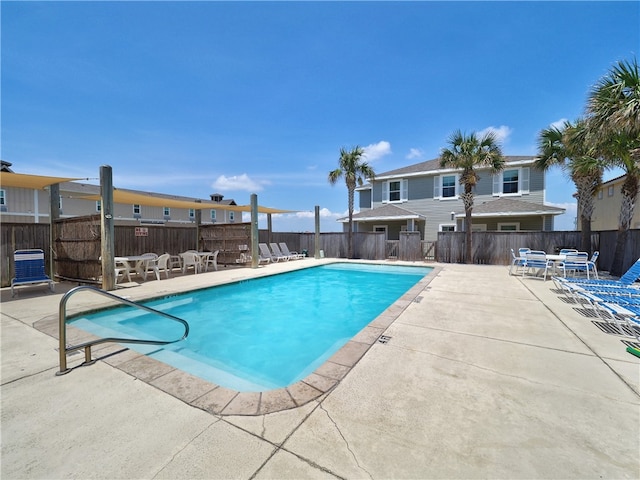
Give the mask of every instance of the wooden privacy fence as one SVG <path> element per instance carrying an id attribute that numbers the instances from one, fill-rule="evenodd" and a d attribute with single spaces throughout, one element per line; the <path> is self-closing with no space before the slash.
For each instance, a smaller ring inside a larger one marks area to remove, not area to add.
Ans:
<path id="1" fill-rule="evenodd" d="M 519 248 L 524 247 L 549 253 L 556 253 L 562 248 L 572 248 L 581 249 L 581 231 L 558 231 L 556 232 L 474 232 L 472 236 L 472 243 L 473 263 L 500 265 L 509 265 L 512 259 L 510 251 L 512 249 L 517 253 Z M 444 263 L 465 263 L 465 232 L 442 232 L 438 234 L 436 261 Z M 598 269 L 606 271 L 610 269 L 615 251 L 617 231 L 592 232 L 590 254 L 599 250 Z M 640 256 L 640 230 L 629 230 L 623 265 L 623 271 L 629 268 Z"/>
<path id="2" fill-rule="evenodd" d="M 0 225 L 1 247 L 1 261 L 0 280 L 3 287 L 9 285 L 14 273 L 13 252 L 18 249 L 43 248 L 47 267 L 54 258 L 53 276 L 59 279 L 72 279 L 79 282 L 96 283 L 101 275 L 101 238 L 99 217 L 95 215 L 54 221 L 52 236 L 48 224 L 18 224 L 4 223 Z M 219 251 L 218 264 L 233 264 L 240 255 L 240 245 L 250 245 L 250 223 L 176 227 L 150 226 L 146 227 L 118 226 L 114 228 L 114 254 L 118 256 L 139 255 L 148 252 L 177 254 L 189 249 Z M 411 261 L 433 260 L 443 263 L 464 263 L 465 232 L 439 232 L 437 242 L 421 241 L 418 232 L 402 232 L 398 241 L 387 241 L 383 232 L 353 232 L 354 258 L 374 260 L 393 259 Z M 473 249 L 474 263 L 508 265 L 511 261 L 510 249 L 524 247 L 554 253 L 564 247 L 580 248 L 582 233 L 571 231 L 557 232 L 473 232 Z M 311 256 L 315 255 L 316 233 L 269 232 L 262 229 L 259 233 L 259 242 L 285 242 L 291 251 L 306 252 Z M 616 231 L 593 232 L 591 239 L 591 252 L 599 249 L 598 269 L 608 271 L 613 260 L 617 235 Z M 347 258 L 347 233 L 319 233 L 319 248 L 327 258 Z M 622 270 L 628 269 L 640 256 L 640 230 L 630 230 Z"/>

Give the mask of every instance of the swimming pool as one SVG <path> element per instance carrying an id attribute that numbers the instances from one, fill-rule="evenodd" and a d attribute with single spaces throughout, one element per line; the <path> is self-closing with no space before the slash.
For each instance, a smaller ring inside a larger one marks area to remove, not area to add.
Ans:
<path id="1" fill-rule="evenodd" d="M 429 267 L 397 266 L 351 263 L 336 263 L 213 287 L 145 302 L 149 306 L 187 320 L 190 325 L 190 335 L 185 341 L 161 347 L 129 344 L 130 348 L 216 384 L 241 392 L 264 391 L 288 386 L 304 378 L 321 365 L 363 328 L 433 269 Z M 181 336 L 181 326 L 153 314 L 123 306 L 72 318 L 70 324 L 99 336 L 169 339 Z"/>

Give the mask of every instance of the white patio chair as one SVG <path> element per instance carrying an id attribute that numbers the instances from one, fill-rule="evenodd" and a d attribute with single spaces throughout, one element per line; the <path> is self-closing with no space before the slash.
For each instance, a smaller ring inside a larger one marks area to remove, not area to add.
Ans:
<path id="1" fill-rule="evenodd" d="M 560 262 L 556 265 L 556 268 L 562 271 L 563 277 L 567 277 L 567 273 L 570 272 L 574 277 L 579 272 L 585 273 L 588 280 L 590 275 L 588 264 L 589 258 L 587 252 L 571 252 L 567 253 L 564 261 Z"/>
<path id="2" fill-rule="evenodd" d="M 187 251 L 180 254 L 182 261 L 182 274 L 186 273 L 189 268 L 193 267 L 195 274 L 199 273 L 201 265 L 200 259 L 197 253 L 195 253 L 192 251 Z"/>
<path id="3" fill-rule="evenodd" d="M 514 251 L 512 247 L 511 249 L 511 253 L 512 259 L 509 271 L 509 275 L 512 275 L 512 271 L 515 266 L 516 268 L 516 275 L 518 272 L 518 268 L 523 268 L 525 265 L 526 261 L 526 257 L 524 256 L 516 256 Z"/>
<path id="4" fill-rule="evenodd" d="M 543 271 L 543 280 L 546 281 L 546 277 L 548 272 L 550 268 L 553 268 L 553 261 L 547 259 L 546 252 L 542 251 L 536 251 L 532 250 L 525 254 L 525 264 L 522 270 L 522 275 L 523 277 L 534 268 L 536 277 L 540 271 Z"/>
<path id="5" fill-rule="evenodd" d="M 203 257 L 202 259 L 202 263 L 201 265 L 205 272 L 207 272 L 210 265 L 213 267 L 214 271 L 218 270 L 217 262 L 217 258 L 219 253 L 219 250 L 217 250 L 212 253 Z"/>
<path id="6" fill-rule="evenodd" d="M 172 268 L 171 256 L 168 252 L 164 254 L 160 255 L 157 259 L 154 267 L 154 271 L 158 280 L 160 280 L 160 273 L 163 272 L 165 273 L 165 276 L 168 280 L 170 271 Z"/>

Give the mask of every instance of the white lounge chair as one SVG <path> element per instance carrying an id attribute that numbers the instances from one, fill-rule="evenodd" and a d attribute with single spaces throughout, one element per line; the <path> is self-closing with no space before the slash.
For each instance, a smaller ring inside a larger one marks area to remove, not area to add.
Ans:
<path id="1" fill-rule="evenodd" d="M 276 255 L 271 251 L 266 243 L 259 243 L 259 248 L 261 257 L 270 259 L 273 262 L 286 261 L 287 257 L 282 256 L 278 256 Z"/>
<path id="2" fill-rule="evenodd" d="M 291 259 L 300 259 L 304 258 L 304 255 L 295 251 L 291 252 L 285 242 L 280 242 L 279 245 L 282 253 L 287 256 Z"/>
<path id="3" fill-rule="evenodd" d="M 289 255 L 284 254 L 280 249 L 277 243 L 270 243 L 270 246 L 271 250 L 275 256 L 285 261 L 288 261 L 292 259 Z"/>

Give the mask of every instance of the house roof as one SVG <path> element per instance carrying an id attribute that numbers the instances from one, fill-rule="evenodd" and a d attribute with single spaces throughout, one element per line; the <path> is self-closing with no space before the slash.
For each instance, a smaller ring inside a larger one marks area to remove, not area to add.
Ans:
<path id="1" fill-rule="evenodd" d="M 443 169 L 440 165 L 440 158 L 434 159 L 392 170 L 376 174 L 375 178 L 376 180 L 381 179 L 408 176 L 414 176 L 434 173 L 440 171 L 456 171 L 456 169 Z M 504 156 L 505 161 L 507 166 L 513 165 L 533 163 L 536 157 L 532 156 Z M 367 183 L 356 190 L 365 190 L 371 188 L 371 183 Z"/>
<path id="2" fill-rule="evenodd" d="M 499 198 L 501 199 L 491 200 L 473 206 L 472 217 L 518 216 L 549 215 L 559 215 L 564 213 L 565 209 L 548 205 L 544 205 L 508 198 Z M 455 213 L 455 217 L 464 217 L 464 211 Z"/>
<path id="3" fill-rule="evenodd" d="M 425 216 L 409 210 L 394 205 L 388 204 L 380 207 L 359 212 L 353 215 L 353 220 L 362 222 L 373 221 L 407 220 L 410 219 L 423 220 L 427 218 Z M 343 217 L 336 220 L 343 223 L 348 222 L 348 217 Z"/>

